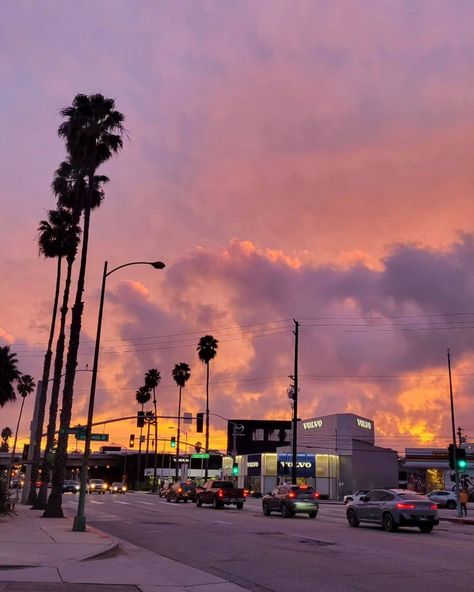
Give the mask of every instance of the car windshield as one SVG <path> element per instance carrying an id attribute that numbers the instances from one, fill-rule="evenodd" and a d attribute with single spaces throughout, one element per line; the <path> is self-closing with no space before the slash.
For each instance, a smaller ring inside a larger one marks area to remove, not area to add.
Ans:
<path id="1" fill-rule="evenodd" d="M 93 479 L 89 482 L 92 484 L 102 484 L 103 482 L 103 480 L 99 479 Z"/>
<path id="2" fill-rule="evenodd" d="M 121 487 L 122 485 L 122 483 L 120 482 L 114 482 L 112 485 L 115 487 Z"/>
<path id="3" fill-rule="evenodd" d="M 65 483 L 63 484 L 68 485 L 75 485 L 75 481 L 69 480 L 67 480 L 63 482 Z"/>
<path id="4" fill-rule="evenodd" d="M 213 487 L 217 488 L 226 489 L 232 489 L 233 487 L 233 483 L 228 481 L 216 481 L 213 483 Z"/>

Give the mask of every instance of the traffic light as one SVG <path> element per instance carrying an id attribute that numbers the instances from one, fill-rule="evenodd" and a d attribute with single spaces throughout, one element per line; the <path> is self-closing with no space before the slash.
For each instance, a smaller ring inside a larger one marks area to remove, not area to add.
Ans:
<path id="1" fill-rule="evenodd" d="M 464 448 L 460 448 L 458 447 L 456 451 L 456 458 L 457 466 L 459 471 L 463 471 L 467 469 L 466 451 Z"/>
<path id="2" fill-rule="evenodd" d="M 448 445 L 448 453 L 449 465 L 450 469 L 455 469 L 456 467 L 458 471 L 463 471 L 467 469 L 466 451 L 464 448 L 458 447 L 455 448 L 453 444 Z"/>
<path id="3" fill-rule="evenodd" d="M 171 448 L 176 448 L 176 439 L 173 435 L 173 437 L 171 437 L 171 441 L 170 442 Z"/>
<path id="4" fill-rule="evenodd" d="M 196 416 L 196 432 L 198 433 L 202 433 L 203 431 L 203 423 L 204 413 L 197 413 Z"/>
<path id="5" fill-rule="evenodd" d="M 24 444 L 22 455 L 22 460 L 26 461 L 28 459 L 29 447 L 31 445 L 27 444 Z"/>
<path id="6" fill-rule="evenodd" d="M 239 468 L 238 463 L 234 462 L 232 468 L 232 476 L 238 476 L 239 472 Z"/>
<path id="7" fill-rule="evenodd" d="M 134 434 L 130 434 L 129 443 L 129 447 L 132 448 L 134 447 L 135 441 L 135 436 Z"/>
<path id="8" fill-rule="evenodd" d="M 137 427 L 140 428 L 144 427 L 145 421 L 145 412 L 143 411 L 138 411 L 137 414 Z"/>

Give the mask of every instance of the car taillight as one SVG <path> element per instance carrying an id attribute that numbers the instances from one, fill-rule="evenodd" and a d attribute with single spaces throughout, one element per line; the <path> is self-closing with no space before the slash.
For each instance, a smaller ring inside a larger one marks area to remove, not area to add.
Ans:
<path id="1" fill-rule="evenodd" d="M 178 488 L 178 493 L 182 493 L 183 492 L 183 488 L 179 487 L 181 488 Z"/>
<path id="2" fill-rule="evenodd" d="M 397 503 L 396 508 L 399 509 L 414 509 L 417 507 L 413 504 L 405 503 Z"/>
<path id="3" fill-rule="evenodd" d="M 223 497 L 224 495 L 224 491 L 221 489 L 219 489 L 217 493 L 217 494 L 219 497 Z"/>
<path id="4" fill-rule="evenodd" d="M 438 510 L 438 505 L 436 504 L 432 504 L 430 507 L 431 510 Z"/>
<path id="5" fill-rule="evenodd" d="M 296 493 L 294 492 L 289 492 L 288 494 L 288 498 L 294 498 L 296 497 Z"/>
<path id="6" fill-rule="evenodd" d="M 245 497 L 249 495 L 249 491 L 246 489 L 244 489 L 244 495 Z"/>
<path id="7" fill-rule="evenodd" d="M 320 495 L 320 493 L 318 492 L 314 492 L 313 495 L 313 497 L 319 499 Z"/>

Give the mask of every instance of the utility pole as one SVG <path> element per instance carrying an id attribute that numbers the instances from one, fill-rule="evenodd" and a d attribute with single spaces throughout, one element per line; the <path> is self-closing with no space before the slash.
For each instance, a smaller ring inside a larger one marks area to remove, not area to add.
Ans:
<path id="1" fill-rule="evenodd" d="M 465 439 L 462 434 L 463 433 L 463 429 L 459 426 L 457 429 L 457 433 L 459 440 L 459 447 L 463 446 L 462 445 L 465 441 Z"/>
<path id="2" fill-rule="evenodd" d="M 450 351 L 448 347 L 447 353 L 450 396 L 451 417 L 452 431 L 453 455 L 454 459 L 455 481 L 455 486 L 457 501 L 457 511 L 458 517 L 462 517 L 462 513 L 460 504 L 459 499 L 459 472 L 457 462 L 457 448 L 456 437 L 455 422 L 454 409 L 453 390 L 452 386 L 451 363 Z"/>
<path id="3" fill-rule="evenodd" d="M 293 381 L 293 409 L 292 442 L 292 463 L 291 480 L 294 485 L 297 481 L 297 432 L 298 410 L 298 349 L 299 327 L 299 322 L 293 319 L 295 326 L 295 328 L 293 332 L 295 336 L 294 368 Z"/>

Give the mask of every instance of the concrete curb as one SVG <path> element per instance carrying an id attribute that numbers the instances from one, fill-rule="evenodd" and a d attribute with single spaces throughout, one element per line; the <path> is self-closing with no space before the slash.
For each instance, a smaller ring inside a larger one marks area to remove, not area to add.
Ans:
<path id="1" fill-rule="evenodd" d="M 455 517 L 440 517 L 440 521 L 444 521 L 454 523 L 466 525 L 474 525 L 474 519 L 463 518 Z"/>

